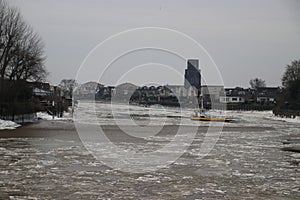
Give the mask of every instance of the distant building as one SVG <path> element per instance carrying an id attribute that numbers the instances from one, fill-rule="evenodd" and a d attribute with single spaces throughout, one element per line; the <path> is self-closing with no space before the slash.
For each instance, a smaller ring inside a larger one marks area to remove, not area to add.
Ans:
<path id="1" fill-rule="evenodd" d="M 111 98 L 115 92 L 115 87 L 113 86 L 108 86 L 104 87 L 100 87 L 97 92 L 96 97 L 97 100 L 111 100 Z"/>
<path id="2" fill-rule="evenodd" d="M 226 88 L 225 91 L 226 95 L 239 96 L 251 95 L 255 95 L 255 90 L 250 88 L 245 89 L 241 87 L 236 87 L 234 88 Z"/>
<path id="3" fill-rule="evenodd" d="M 86 83 L 79 85 L 74 92 L 75 97 L 80 99 L 82 98 L 85 99 L 94 99 L 96 94 L 97 94 L 100 89 L 101 88 L 105 86 L 101 84 L 96 82 L 91 81 Z"/>
<path id="4" fill-rule="evenodd" d="M 257 96 L 256 102 L 261 103 L 276 103 L 276 102 L 275 98 L 272 97 L 260 96 L 258 98 Z"/>
<path id="5" fill-rule="evenodd" d="M 281 91 L 282 90 L 278 87 L 259 87 L 261 88 L 257 88 L 256 91 L 257 94 L 255 95 L 257 96 L 256 101 L 259 103 L 276 103 L 276 99 L 279 95 Z"/>
<path id="6" fill-rule="evenodd" d="M 225 90 L 224 91 L 224 86 L 218 85 L 202 85 L 201 88 L 201 94 L 203 95 L 204 101 L 219 102 L 220 98 L 220 96 L 224 96 Z"/>
<path id="7" fill-rule="evenodd" d="M 225 103 L 244 103 L 244 102 L 248 104 L 254 103 L 256 102 L 261 104 L 268 103 L 276 103 L 276 99 L 280 93 L 280 91 L 281 91 L 279 87 L 263 87 L 254 89 L 248 88 L 245 89 L 240 87 L 237 87 L 233 88 L 226 88 L 225 91 L 225 95 L 221 95 L 220 98 L 220 102 Z"/>
<path id="8" fill-rule="evenodd" d="M 173 92 L 170 90 L 171 89 L 165 86 L 158 86 L 157 88 L 159 96 L 168 96 Z"/>
<path id="9" fill-rule="evenodd" d="M 134 93 L 137 88 L 138 90 L 138 86 L 135 85 L 131 83 L 125 83 L 121 84 L 115 87 L 115 91 L 114 95 L 118 97 L 125 97 L 130 96 Z"/>
<path id="10" fill-rule="evenodd" d="M 190 87 L 195 87 L 197 90 L 197 96 L 199 96 L 201 91 L 201 73 L 199 67 L 199 61 L 196 59 L 189 59 L 187 62 L 187 69 L 185 70 L 185 74 L 184 78 L 185 78 L 184 82 L 184 86 L 187 90 Z"/>
<path id="11" fill-rule="evenodd" d="M 245 101 L 245 99 L 243 97 L 239 96 L 220 96 L 220 102 L 223 103 L 244 103 Z"/>
<path id="12" fill-rule="evenodd" d="M 26 83 L 32 90 L 33 97 L 34 96 L 38 96 L 43 97 L 51 95 L 50 87 L 51 87 L 49 83 L 37 82 L 26 82 Z"/>
<path id="13" fill-rule="evenodd" d="M 182 85 L 166 85 L 167 88 L 171 90 L 171 94 L 168 95 L 171 95 L 179 97 L 188 97 L 188 89 L 186 88 Z"/>
<path id="14" fill-rule="evenodd" d="M 182 98 L 184 98 L 197 97 L 198 93 L 198 89 L 194 86 L 189 87 L 187 88 L 181 85 L 166 85 L 165 87 L 169 88 L 172 92 L 170 95 L 176 96 Z"/>

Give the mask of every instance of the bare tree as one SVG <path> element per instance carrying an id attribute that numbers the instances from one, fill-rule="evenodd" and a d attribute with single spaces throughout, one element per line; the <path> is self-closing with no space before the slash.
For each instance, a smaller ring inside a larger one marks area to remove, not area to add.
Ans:
<path id="1" fill-rule="evenodd" d="M 68 96 L 68 97 L 72 98 L 73 93 L 74 89 L 77 85 L 76 80 L 72 79 L 64 79 L 60 82 L 59 86 L 62 90 L 64 94 L 64 96 Z"/>
<path id="2" fill-rule="evenodd" d="M 285 88 L 285 98 L 288 98 L 289 101 L 293 100 L 297 100 L 295 101 L 298 102 L 293 104 L 298 105 L 298 109 L 300 109 L 300 106 L 299 102 L 300 98 L 300 60 L 293 60 L 290 65 L 287 65 L 286 70 L 282 78 L 282 84 Z"/>
<path id="3" fill-rule="evenodd" d="M 249 83 L 251 87 L 251 88 L 256 89 L 262 87 L 266 87 L 266 84 L 264 80 L 259 78 L 253 78 L 255 79 L 251 79 L 249 82 Z"/>
<path id="4" fill-rule="evenodd" d="M 295 83 L 300 81 L 300 60 L 295 60 L 289 65 L 287 65 L 286 70 L 282 78 L 282 85 L 287 88 L 291 87 Z"/>
<path id="5" fill-rule="evenodd" d="M 46 78 L 47 72 L 44 66 L 45 57 L 43 50 L 44 46 L 39 36 L 23 19 L 18 9 L 13 7 L 9 6 L 5 0 L 0 0 L 0 115 L 7 115 L 14 116 L 15 114 L 22 113 L 33 112 L 35 108 L 30 102 L 31 90 L 26 82 L 27 81 L 40 81 Z"/>
<path id="6" fill-rule="evenodd" d="M 30 26 L 26 24 L 21 15 L 18 9 L 9 6 L 4 0 L 0 0 L 0 77 L 3 81 L 4 79 L 11 80 L 23 80 L 38 81 L 42 80 L 46 77 L 47 73 L 44 64 L 45 59 L 43 50 L 44 46 L 39 36 Z"/>

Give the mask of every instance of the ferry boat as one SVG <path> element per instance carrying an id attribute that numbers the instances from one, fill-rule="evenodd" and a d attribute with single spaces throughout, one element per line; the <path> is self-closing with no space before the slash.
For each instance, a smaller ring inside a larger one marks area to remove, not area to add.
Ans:
<path id="1" fill-rule="evenodd" d="M 207 121 L 224 122 L 232 122 L 234 120 L 233 117 L 223 116 L 215 116 L 207 114 L 207 110 L 203 108 L 197 108 L 199 109 L 194 109 L 194 112 L 192 116 L 191 115 L 191 120 L 202 121 Z"/>

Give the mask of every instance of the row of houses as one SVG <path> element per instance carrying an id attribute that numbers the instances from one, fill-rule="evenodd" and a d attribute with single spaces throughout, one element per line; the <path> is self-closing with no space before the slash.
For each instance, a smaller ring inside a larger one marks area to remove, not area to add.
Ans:
<path id="1" fill-rule="evenodd" d="M 198 97 L 198 89 L 194 86 L 186 88 L 185 86 L 181 85 L 147 86 L 140 87 L 131 83 L 124 83 L 117 86 L 109 86 L 105 87 L 105 86 L 96 82 L 89 82 L 81 85 L 75 92 L 78 98 L 85 99 L 93 98 L 100 99 L 109 100 L 113 97 L 121 99 L 143 99 L 148 98 L 150 99 L 163 97 L 172 96 L 184 101 L 184 100 L 188 101 L 193 98 Z M 241 103 L 239 104 L 248 103 L 264 103 L 275 104 L 276 100 L 282 89 L 278 87 L 264 87 L 255 89 L 238 87 L 232 88 L 224 88 L 224 86 L 214 85 L 202 85 L 200 95 L 203 98 L 204 102 L 227 103 Z"/>
<path id="2" fill-rule="evenodd" d="M 213 102 L 228 103 L 255 103 L 253 102 L 260 103 L 276 103 L 276 99 L 279 95 L 281 92 L 281 88 L 279 87 L 263 87 L 254 89 L 250 88 L 234 87 L 236 88 L 224 88 L 223 86 L 219 86 L 203 85 L 201 89 L 201 93 L 203 96 L 204 100 Z"/>

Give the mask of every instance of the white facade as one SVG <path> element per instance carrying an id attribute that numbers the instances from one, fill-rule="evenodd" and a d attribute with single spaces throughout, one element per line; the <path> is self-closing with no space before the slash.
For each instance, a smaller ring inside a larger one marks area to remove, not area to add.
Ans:
<path id="1" fill-rule="evenodd" d="M 245 101 L 246 100 L 242 97 L 238 96 L 220 96 L 220 102 L 223 103 L 244 103 Z"/>
<path id="2" fill-rule="evenodd" d="M 262 102 L 267 102 L 274 103 L 275 102 L 275 98 L 267 97 L 257 97 L 257 102 L 261 103 Z"/>

